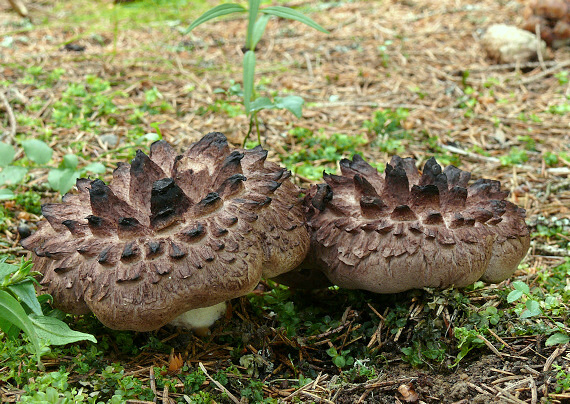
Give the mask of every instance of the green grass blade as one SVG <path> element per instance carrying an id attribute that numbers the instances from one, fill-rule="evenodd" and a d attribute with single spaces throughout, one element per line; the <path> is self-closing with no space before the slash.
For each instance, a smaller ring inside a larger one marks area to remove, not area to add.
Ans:
<path id="1" fill-rule="evenodd" d="M 250 116 L 250 102 L 253 95 L 254 78 L 256 58 L 255 60 L 255 54 L 252 50 L 248 50 L 244 56 L 243 63 L 243 74 L 244 96 L 244 104 L 246 115 Z"/>
<path id="2" fill-rule="evenodd" d="M 266 26 L 268 22 L 271 17 L 271 15 L 265 14 L 260 17 L 256 22 L 253 31 L 252 44 L 251 50 L 255 50 L 255 48 L 260 40 L 265 30 Z"/>
<path id="3" fill-rule="evenodd" d="M 20 304 L 14 297 L 4 290 L 0 290 L 0 315 L 2 319 L 14 325 L 22 330 L 27 335 L 33 346 L 37 356 L 38 365 L 40 363 L 40 356 L 41 350 L 40 341 L 35 331 L 32 323 L 28 316 Z"/>
<path id="4" fill-rule="evenodd" d="M 287 7 L 277 6 L 271 6 L 273 7 L 268 7 L 261 10 L 262 13 L 271 15 L 287 19 L 295 20 L 303 23 L 315 29 L 324 33 L 329 33 L 329 31 L 324 28 L 315 22 L 315 21 L 301 13 L 293 9 Z"/>
<path id="5" fill-rule="evenodd" d="M 244 12 L 247 10 L 239 4 L 229 3 L 227 4 L 222 4 L 211 9 L 206 12 L 192 23 L 187 29 L 184 33 L 185 35 L 191 31 L 196 27 L 201 24 L 215 18 L 226 15 L 238 12 Z"/>
<path id="6" fill-rule="evenodd" d="M 254 34 L 254 29 L 261 0 L 249 0 L 248 21 L 247 33 L 246 42 L 246 48 L 249 50 L 254 50 L 253 40 Z"/>

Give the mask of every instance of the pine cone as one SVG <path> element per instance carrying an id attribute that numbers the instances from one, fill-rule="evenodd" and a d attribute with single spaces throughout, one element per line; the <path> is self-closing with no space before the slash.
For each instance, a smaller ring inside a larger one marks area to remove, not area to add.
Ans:
<path id="1" fill-rule="evenodd" d="M 561 47 L 570 43 L 570 0 L 533 0 L 528 2 L 527 6 L 523 12 L 524 21 L 523 28 L 535 34 L 537 24 L 540 28 L 541 38 L 549 45 L 555 47 Z"/>

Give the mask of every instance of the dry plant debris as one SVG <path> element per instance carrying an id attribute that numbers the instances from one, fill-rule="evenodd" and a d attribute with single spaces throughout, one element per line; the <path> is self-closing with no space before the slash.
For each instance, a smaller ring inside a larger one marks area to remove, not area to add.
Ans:
<path id="1" fill-rule="evenodd" d="M 262 137 L 273 161 L 308 147 L 288 131 L 298 126 L 329 137 L 336 133 L 363 138 L 366 143 L 357 150 L 369 161 L 386 161 L 397 151 L 422 163 L 433 155 L 473 173 L 473 177 L 498 179 L 511 193 L 510 200 L 526 209 L 533 236 L 533 247 L 516 276 L 540 290 L 540 279 L 564 262 L 569 252 L 559 244 L 567 236 L 570 207 L 570 116 L 568 112 L 570 49 L 547 49 L 543 62 L 496 66 L 486 59 L 479 42 L 482 29 L 496 22 L 522 26 L 522 2 L 479 1 L 475 4 L 448 0 L 436 2 L 364 1 L 334 3 L 294 2 L 288 4 L 320 11 L 312 16 L 332 33 L 325 39 L 300 25 L 271 20 L 273 35 L 259 45 L 258 71 L 271 79 L 264 84 L 269 91 L 293 90 L 308 102 L 301 121 L 284 113 L 268 112 L 262 115 Z M 223 320 L 207 339 L 163 329 L 151 336 L 136 334 L 111 334 L 81 318 L 76 324 L 96 333 L 109 347 L 101 361 L 109 365 L 119 362 L 124 369 L 123 377 L 135 377 L 154 394 L 150 400 L 184 401 L 182 377 L 165 387 L 154 367 L 168 368 L 170 351 L 145 349 L 134 354 L 126 350 L 133 345 L 120 342 L 126 338 L 136 344 L 175 344 L 187 368 L 213 376 L 227 368 L 225 387 L 236 397 L 249 394 L 245 389 L 255 370 L 263 384 L 257 391 L 262 397 L 289 402 L 379 403 L 401 401 L 400 385 L 410 386 L 424 402 L 538 402 L 544 398 L 558 403 L 570 399 L 569 391 L 557 391 L 558 369 L 569 369 L 569 345 L 545 346 L 544 329 L 528 335 L 485 334 L 475 349 L 452 369 L 453 359 L 446 357 L 440 366 L 426 365 L 415 369 L 401 359 L 400 347 L 410 347 L 432 323 L 435 341 L 455 345 L 464 313 L 455 299 L 468 299 L 463 303 L 483 320 L 482 312 L 503 305 L 505 284 L 486 286 L 459 294 L 423 292 L 381 298 L 364 293 L 355 300 L 349 292 L 337 291 L 317 295 L 292 294 L 296 308 L 310 308 L 307 298 L 325 297 L 319 307 L 338 308 L 318 315 L 332 319 L 327 328 L 309 331 L 311 325 L 292 323 L 302 334 L 288 335 L 277 318 L 288 318 L 285 303 L 280 317 L 257 306 L 273 296 L 262 283 L 253 296 L 233 302 L 233 318 Z M 2 44 L 0 75 L 8 102 L 18 120 L 17 136 L 41 137 L 57 150 L 57 162 L 70 150 L 77 150 L 83 161 L 96 159 L 111 167 L 134 156 L 132 127 L 139 124 L 143 133 L 155 131 L 151 125 L 159 121 L 162 136 L 180 151 L 209 131 L 223 130 L 233 144 L 241 144 L 248 123 L 216 89 L 229 87 L 231 78 L 238 81 L 244 20 L 238 18 L 203 26 L 199 34 L 183 38 L 177 30 L 158 23 L 136 28 L 120 23 L 116 32 L 97 30 L 97 25 L 63 23 L 59 17 L 73 15 L 82 2 L 47 1 L 28 3 L 34 22 L 46 18 L 49 23 L 26 29 L 15 14 L 0 13 L 0 33 L 14 42 Z M 110 84 L 98 93 L 116 106 L 107 110 L 99 103 L 84 118 L 85 126 L 50 125 L 69 86 L 84 83 L 88 74 Z M 98 370 L 75 371 L 88 352 L 80 350 L 73 355 L 63 355 L 44 361 L 48 370 L 70 369 L 70 384 L 77 385 Z M 366 127 L 376 112 L 408 110 L 395 131 L 389 131 L 391 119 Z M 10 218 L 4 236 L 3 253 L 18 253 L 17 221 Z M 350 360 L 344 351 L 366 349 L 375 361 L 338 368 L 334 363 Z M 0 386 L 2 401 L 17 402 L 24 389 L 2 382 Z M 212 392 L 222 391 L 205 375 L 198 388 Z M 25 189 L 35 189 L 46 180 L 40 170 Z M 2 131 L 11 130 L 5 106 L 0 111 Z M 83 52 L 69 52 L 63 45 L 72 42 L 85 47 Z M 55 201 L 58 196 L 44 189 L 40 192 L 44 201 Z M 324 157 L 315 163 L 333 170 L 335 165 Z M 297 174 L 298 184 L 307 187 L 311 181 Z M 148 107 L 135 117 L 133 105 Z M 31 224 L 40 218 L 29 212 L 26 220 Z M 47 77 L 58 68 L 66 72 L 58 77 Z M 313 374 L 302 387 L 298 377 Z M 517 317 L 504 323 L 515 328 Z M 359 374 L 372 367 L 376 374 Z M 102 388 L 86 382 L 85 389 Z M 1 362 L 0 373 L 10 371 Z M 248 363 L 235 359 L 248 355 Z M 551 234 L 540 229 L 555 229 Z"/>

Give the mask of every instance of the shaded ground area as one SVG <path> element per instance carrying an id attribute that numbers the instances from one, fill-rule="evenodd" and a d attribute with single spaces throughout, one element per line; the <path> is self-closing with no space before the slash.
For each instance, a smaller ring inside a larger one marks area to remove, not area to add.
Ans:
<path id="1" fill-rule="evenodd" d="M 526 209 L 533 234 L 532 248 L 516 276 L 538 290 L 557 290 L 562 298 L 561 309 L 547 318 L 521 319 L 515 306 L 506 302 L 511 283 L 476 286 L 463 291 L 419 291 L 389 297 L 339 290 L 298 293 L 263 283 L 253 296 L 234 301 L 233 313 L 202 339 L 165 328 L 154 335 L 108 332 L 91 319 L 76 320 L 72 326 L 95 334 L 103 344 L 102 353 L 89 356 L 87 348 L 61 352 L 57 358 L 45 360 L 48 371 L 66 367 L 71 385 L 95 391 L 103 389 L 91 380 L 97 376 L 110 385 L 117 368 L 99 376 L 106 365 L 117 363 L 143 387 L 131 400 L 198 402 L 196 389 L 209 392 L 216 402 L 232 402 L 232 396 L 255 402 L 270 398 L 293 402 L 378 403 L 409 402 L 483 402 L 535 403 L 547 396 L 553 403 L 570 399 L 568 376 L 570 361 L 568 345 L 544 346 L 556 320 L 567 333 L 567 316 L 570 226 L 570 114 L 570 49 L 548 50 L 544 62 L 511 67 L 492 65 L 477 42 L 485 27 L 493 23 L 520 25 L 523 5 L 518 1 L 425 1 L 293 2 L 286 4 L 307 12 L 332 33 L 328 36 L 298 24 L 272 19 L 258 50 L 258 94 L 263 95 L 300 94 L 306 102 L 302 120 L 279 110 L 261 112 L 261 138 L 272 159 L 286 163 L 302 187 L 316 181 L 324 168 L 334 172 L 338 159 L 358 152 L 381 168 L 393 153 L 413 157 L 422 163 L 433 155 L 443 164 L 454 164 L 478 177 L 496 178 L 512 193 L 510 199 Z M 11 40 L 2 46 L 0 79 L 17 120 L 16 138 L 37 137 L 48 141 L 60 156 L 75 151 L 83 162 L 98 160 L 110 167 L 133 156 L 136 147 L 148 148 L 144 135 L 159 128 L 163 137 L 181 150 L 210 130 L 223 132 L 235 146 L 242 143 L 248 127 L 237 98 L 218 92 L 241 80 L 241 60 L 245 21 L 240 18 L 202 25 L 190 35 L 181 35 L 191 19 L 143 24 L 118 18 L 115 22 L 74 24 L 65 22 L 81 5 L 44 2 L 29 4 L 33 20 L 42 24 L 26 26 L 13 14 L 0 14 L 0 32 Z M 25 383 L 14 378 L 0 382 L 3 401 L 16 401 Z M 44 202 L 59 196 L 41 186 L 48 174 L 40 170 L 25 187 L 41 193 Z M 17 231 L 5 231 L 4 252 L 19 252 Z M 454 367 L 462 342 L 473 350 Z M 39 218 L 35 212 L 20 212 L 32 224 Z M 10 128 L 7 112 L 1 110 L 2 126 Z M 185 366 L 176 363 L 175 354 L 181 354 Z M 163 367 L 164 375 L 154 374 L 156 367 Z"/>

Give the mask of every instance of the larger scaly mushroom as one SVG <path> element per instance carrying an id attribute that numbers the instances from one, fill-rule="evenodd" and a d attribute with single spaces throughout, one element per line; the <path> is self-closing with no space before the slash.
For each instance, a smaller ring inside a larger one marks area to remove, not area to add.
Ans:
<path id="1" fill-rule="evenodd" d="M 214 306 L 209 314 L 189 327 L 208 327 L 223 311 L 219 304 L 252 291 L 262 277 L 272 277 L 295 268 L 304 258 L 309 246 L 309 237 L 304 225 L 303 210 L 298 188 L 289 180 L 290 172 L 267 160 L 267 152 L 261 148 L 230 150 L 226 138 L 220 133 L 209 133 L 180 156 L 164 141 L 155 142 L 151 147 L 149 157 L 139 150 L 131 164 L 118 164 L 109 187 L 101 180 L 78 179 L 77 192 L 64 195 L 62 202 L 43 205 L 42 212 L 46 220 L 40 224 L 37 232 L 22 241 L 24 247 L 34 252 L 35 269 L 44 275 L 40 285 L 53 296 L 56 307 L 73 314 L 94 313 L 101 322 L 111 328 L 144 331 L 154 330 L 174 320 L 178 322 L 192 316 L 182 314 L 190 310 Z"/>
<path id="2" fill-rule="evenodd" d="M 469 185 L 470 174 L 451 165 L 442 170 L 433 158 L 428 159 L 421 174 L 412 158 L 393 157 L 383 176 L 356 154 L 352 161 L 345 159 L 340 162 L 341 176 L 324 174 L 325 183 L 312 187 L 306 198 L 308 226 L 311 234 L 312 250 L 303 266 L 321 270 L 332 283 L 344 288 L 369 290 L 378 293 L 394 293 L 416 288 L 431 287 L 466 286 L 480 279 L 490 282 L 498 282 L 511 276 L 527 252 L 529 245 L 529 231 L 524 221 L 525 211 L 505 199 L 509 193 L 501 190 L 499 181 L 480 179 Z"/>

